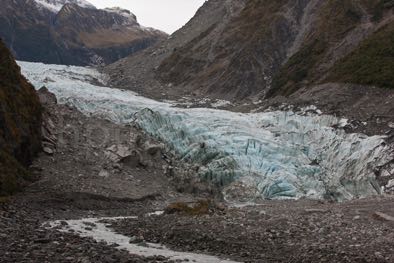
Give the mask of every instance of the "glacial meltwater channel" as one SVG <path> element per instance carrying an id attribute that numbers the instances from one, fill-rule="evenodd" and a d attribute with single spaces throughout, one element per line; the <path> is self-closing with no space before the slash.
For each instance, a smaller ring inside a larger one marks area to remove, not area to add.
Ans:
<path id="1" fill-rule="evenodd" d="M 129 242 L 131 238 L 117 233 L 106 225 L 104 222 L 109 222 L 128 218 L 131 219 L 134 217 L 111 217 L 109 218 L 88 218 L 77 220 L 57 221 L 49 222 L 49 227 L 57 229 L 62 232 L 77 233 L 79 236 L 92 238 L 98 242 L 106 242 L 107 244 L 114 245 L 116 244 L 118 249 L 123 249 L 130 252 L 132 254 L 147 257 L 157 256 L 159 255 L 174 261 L 177 262 L 211 263 L 237 263 L 239 262 L 223 259 L 209 255 L 192 253 L 186 252 L 174 251 L 162 245 L 153 243 L 134 244 Z"/>
<path id="2" fill-rule="evenodd" d="M 104 76 L 94 69 L 78 67 L 19 62 L 23 73 L 38 90 L 43 85 L 56 95 L 60 103 L 72 105 L 87 115 L 105 118 L 120 123 L 127 123 L 135 121 L 149 134 L 162 141 L 182 162 L 197 164 L 199 168 L 195 175 L 221 188 L 225 196 L 235 196 L 240 192 L 251 201 L 257 198 L 279 199 L 290 198 L 294 199 L 303 197 L 316 199 L 333 198 L 339 201 L 379 194 L 381 190 L 375 179 L 374 170 L 381 165 L 388 162 L 392 157 L 388 147 L 383 142 L 384 138 L 380 136 L 369 137 L 361 134 L 347 134 L 341 129 L 332 128 L 344 124 L 346 120 L 327 115 L 286 111 L 277 111 L 247 114 L 204 108 L 187 109 L 174 107 L 171 103 L 164 103 L 142 97 L 130 91 L 119 90 L 91 84 L 98 81 L 105 84 Z"/>

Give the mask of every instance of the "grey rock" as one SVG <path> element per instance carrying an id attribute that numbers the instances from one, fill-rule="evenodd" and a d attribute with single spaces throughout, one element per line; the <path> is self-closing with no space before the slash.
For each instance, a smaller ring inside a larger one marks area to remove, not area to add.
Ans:
<path id="1" fill-rule="evenodd" d="M 53 155 L 55 151 L 52 149 L 48 147 L 44 147 L 43 150 L 46 154 L 51 155 Z"/>
<path id="2" fill-rule="evenodd" d="M 145 145 L 145 150 L 148 154 L 153 156 L 159 153 L 164 149 L 164 145 L 162 144 L 151 144 L 149 143 Z"/>
<path id="3" fill-rule="evenodd" d="M 108 171 L 104 170 L 102 170 L 99 172 L 99 176 L 102 177 L 106 177 L 104 178 L 109 177 L 109 175 L 110 175 Z"/>
<path id="4" fill-rule="evenodd" d="M 138 151 L 132 151 L 129 155 L 121 159 L 121 162 L 125 165 L 133 168 L 137 167 L 142 164 L 142 159 L 143 159 L 141 155 Z"/>

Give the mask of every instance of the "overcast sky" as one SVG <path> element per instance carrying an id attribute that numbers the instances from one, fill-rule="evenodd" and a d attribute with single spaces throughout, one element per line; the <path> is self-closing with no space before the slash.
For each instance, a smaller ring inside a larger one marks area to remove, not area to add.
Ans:
<path id="1" fill-rule="evenodd" d="M 139 22 L 142 25 L 162 30 L 170 34 L 177 30 L 190 20 L 198 9 L 206 0 L 87 0 L 99 8 L 118 6 L 129 10 L 136 15 Z"/>

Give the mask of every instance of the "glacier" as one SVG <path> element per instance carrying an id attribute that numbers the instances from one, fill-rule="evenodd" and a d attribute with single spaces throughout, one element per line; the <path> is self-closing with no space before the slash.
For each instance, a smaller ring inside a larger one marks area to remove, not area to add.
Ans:
<path id="1" fill-rule="evenodd" d="M 334 128 L 346 124 L 346 120 L 329 115 L 314 113 L 306 109 L 300 112 L 290 111 L 270 111 L 258 113 L 242 113 L 206 108 L 176 108 L 174 103 L 151 100 L 130 91 L 109 88 L 105 86 L 106 76 L 100 73 L 96 69 L 61 65 L 46 65 L 41 63 L 19 62 L 22 72 L 37 89 L 45 86 L 57 96 L 59 103 L 72 105 L 88 116 L 100 117 L 119 123 L 137 123 L 147 133 L 165 143 L 168 149 L 174 152 L 180 161 L 197 166 L 195 176 L 219 188 L 228 201 L 253 201 L 260 198 L 269 199 L 297 199 L 301 198 L 320 199 L 329 199 L 341 201 L 381 194 L 381 189 L 376 179 L 375 170 L 393 159 L 392 150 L 384 143 L 384 136 L 368 136 L 361 134 L 348 134 L 342 129 Z"/>

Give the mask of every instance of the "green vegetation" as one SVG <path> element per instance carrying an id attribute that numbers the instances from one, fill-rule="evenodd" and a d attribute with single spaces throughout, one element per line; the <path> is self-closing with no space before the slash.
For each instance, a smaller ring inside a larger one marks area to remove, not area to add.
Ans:
<path id="1" fill-rule="evenodd" d="M 354 1 L 350 0 L 328 0 L 320 11 L 317 22 L 317 28 L 316 32 L 308 37 L 305 41 L 301 50 L 294 54 L 280 70 L 273 80 L 273 87 L 268 95 L 288 95 L 294 92 L 307 82 L 312 82 L 318 78 L 320 74 L 317 70 L 319 63 L 323 60 L 329 49 L 330 43 L 339 41 L 351 30 L 358 24 L 361 18 L 360 10 L 354 5 Z"/>
<path id="2" fill-rule="evenodd" d="M 227 33 L 230 37 L 226 41 L 245 43 L 251 42 L 251 44 L 263 41 L 262 37 L 266 37 L 272 33 L 272 23 L 276 21 L 280 18 L 280 14 L 278 13 L 281 9 L 289 0 L 279 0 L 275 1 L 267 0 L 249 0 L 239 16 L 232 21 L 227 29 Z"/>
<path id="3" fill-rule="evenodd" d="M 378 86 L 388 88 L 394 88 L 394 23 L 391 23 L 366 39 L 361 44 L 357 49 L 343 59 L 339 61 L 335 64 L 327 81 L 336 82 L 342 82 Z"/>
<path id="4" fill-rule="evenodd" d="M 19 82 L 18 81 L 20 77 L 19 72 L 19 68 L 13 60 L 13 59 L 7 48 L 2 44 L 0 42 L 0 85 L 4 85 L 12 83 Z"/>
<path id="5" fill-rule="evenodd" d="M 0 205 L 3 204 L 5 204 L 9 202 L 10 200 L 10 198 L 8 197 L 1 197 L 0 195 Z"/>
<path id="6" fill-rule="evenodd" d="M 298 89 L 302 83 L 302 81 L 308 79 L 311 73 L 313 68 L 320 60 L 324 56 L 327 46 L 325 42 L 316 38 L 313 42 L 303 48 L 293 56 L 289 60 L 281 69 L 279 74 L 274 78 L 273 83 L 273 87 L 275 88 L 270 91 L 279 92 L 285 96 L 289 95 Z"/>
<path id="7" fill-rule="evenodd" d="M 42 109 L 37 95 L 34 89 L 20 73 L 20 68 L 15 62 L 11 54 L 4 44 L 0 41 L 0 196 L 12 194 L 21 189 L 31 178 L 25 168 L 30 162 L 39 149 L 41 144 L 40 132 L 41 124 L 41 113 Z"/>
<path id="8" fill-rule="evenodd" d="M 13 157 L 4 151 L 0 150 L 0 197 L 7 196 L 15 193 L 21 190 L 23 186 L 24 186 L 26 182 L 32 180 L 29 174 L 23 166 Z"/>

